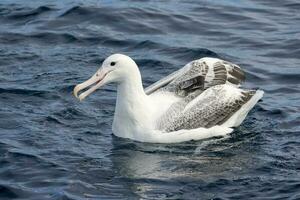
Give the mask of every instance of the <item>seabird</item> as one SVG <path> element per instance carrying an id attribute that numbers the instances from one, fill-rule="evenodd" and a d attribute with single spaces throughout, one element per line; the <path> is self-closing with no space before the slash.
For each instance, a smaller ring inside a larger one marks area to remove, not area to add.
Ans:
<path id="1" fill-rule="evenodd" d="M 233 127 L 239 126 L 245 118 L 249 112 L 262 97 L 264 92 L 261 90 L 251 90 L 241 89 L 240 86 L 245 79 L 244 73 L 238 65 L 216 58 L 211 58 L 207 57 L 192 61 L 180 69 L 151 85 L 145 89 L 143 88 L 141 75 L 137 65 L 130 57 L 120 54 L 113 54 L 104 60 L 101 67 L 91 78 L 84 82 L 75 86 L 73 94 L 81 101 L 97 89 L 106 84 L 111 83 L 117 83 L 117 97 L 112 129 L 114 134 L 119 137 L 127 138 L 141 142 L 160 143 L 174 143 L 225 135 L 233 131 Z M 87 88 L 89 88 L 80 94 L 78 93 Z"/>

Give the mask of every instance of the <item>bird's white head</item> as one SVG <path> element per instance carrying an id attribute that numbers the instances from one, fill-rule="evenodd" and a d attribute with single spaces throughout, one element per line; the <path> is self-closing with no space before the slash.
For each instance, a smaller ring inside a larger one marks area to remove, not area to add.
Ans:
<path id="1" fill-rule="evenodd" d="M 118 84 L 122 83 L 124 81 L 129 77 L 136 73 L 137 69 L 138 69 L 136 63 L 129 57 L 125 55 L 119 54 L 113 54 L 104 60 L 101 67 L 99 69 L 91 78 L 84 82 L 80 84 L 76 85 L 73 91 L 74 96 L 80 100 L 81 101 L 97 89 L 106 84 L 114 82 Z M 90 88 L 79 95 L 77 94 L 82 90 L 86 88 Z"/>

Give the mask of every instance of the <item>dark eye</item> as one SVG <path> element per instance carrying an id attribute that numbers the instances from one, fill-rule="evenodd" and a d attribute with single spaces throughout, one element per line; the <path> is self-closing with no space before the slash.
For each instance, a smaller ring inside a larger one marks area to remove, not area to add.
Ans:
<path id="1" fill-rule="evenodd" d="M 115 62 L 111 62 L 110 65 L 113 66 L 117 63 Z"/>

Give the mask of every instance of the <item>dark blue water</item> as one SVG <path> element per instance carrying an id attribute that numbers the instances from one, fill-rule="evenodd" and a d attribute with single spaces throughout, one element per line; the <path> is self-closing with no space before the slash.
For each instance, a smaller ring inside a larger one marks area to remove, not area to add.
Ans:
<path id="1" fill-rule="evenodd" d="M 174 1 L 140 1 L 52 0 L 46 1 L 0 0 L 0 199 L 158 199 L 264 199 L 300 199 L 300 193 L 300 11 L 299 0 L 218 1 L 198 0 Z M 116 88 L 112 85 L 96 92 L 80 104 L 71 94 L 74 85 L 88 79 L 98 68 L 105 57 L 118 51 L 134 58 L 140 67 L 146 87 L 192 60 L 206 56 L 219 57 L 238 64 L 245 70 L 247 78 L 245 86 L 249 88 L 259 87 L 265 91 L 264 98 L 249 115 L 244 123 L 227 138 L 215 138 L 202 141 L 166 145 L 140 143 L 112 136 L 111 126 L 115 102 Z"/>

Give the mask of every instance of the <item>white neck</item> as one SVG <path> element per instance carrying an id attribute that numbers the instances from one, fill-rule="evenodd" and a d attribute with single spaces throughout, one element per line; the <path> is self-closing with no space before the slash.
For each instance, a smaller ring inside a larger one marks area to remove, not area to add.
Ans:
<path id="1" fill-rule="evenodd" d="M 117 98 L 115 111 L 113 125 L 113 131 L 115 135 L 122 137 L 131 138 L 135 138 L 136 134 L 140 134 L 146 129 L 151 129 L 151 112 L 152 114 L 151 106 L 152 108 L 149 98 L 145 93 L 142 84 L 141 76 L 138 67 L 135 72 L 131 73 L 129 77 L 118 85 L 117 92 Z"/>

